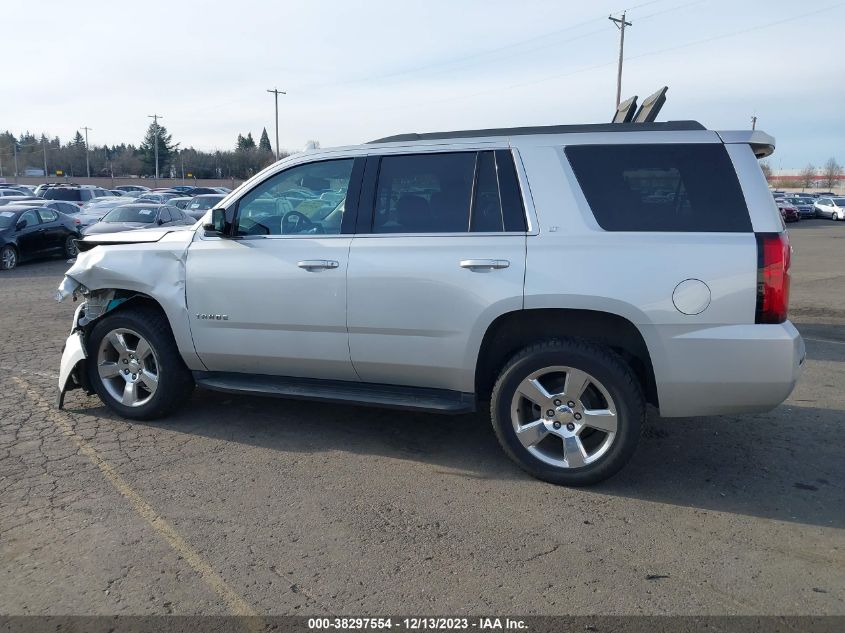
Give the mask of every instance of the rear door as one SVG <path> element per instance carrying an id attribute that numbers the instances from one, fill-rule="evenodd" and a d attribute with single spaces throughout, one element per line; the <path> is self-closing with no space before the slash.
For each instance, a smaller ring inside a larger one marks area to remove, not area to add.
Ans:
<path id="1" fill-rule="evenodd" d="M 41 221 L 41 227 L 43 231 L 44 248 L 48 250 L 55 250 L 63 248 L 67 230 L 59 220 L 59 216 L 54 210 L 46 208 L 38 209 L 38 214 Z"/>
<path id="2" fill-rule="evenodd" d="M 359 229 L 351 245 L 348 281 L 348 315 L 349 341 L 353 365 L 362 381 L 448 389 L 474 392 L 475 354 L 484 331 L 498 314 L 522 308 L 525 265 L 526 221 L 510 150 L 475 150 L 374 156 L 368 159 L 359 213 Z"/>

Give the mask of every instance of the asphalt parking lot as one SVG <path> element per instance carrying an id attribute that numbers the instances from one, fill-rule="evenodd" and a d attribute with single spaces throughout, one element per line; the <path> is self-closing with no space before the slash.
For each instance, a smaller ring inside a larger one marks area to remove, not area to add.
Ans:
<path id="1" fill-rule="evenodd" d="M 62 260 L 35 262 L 0 276 L 0 614 L 490 614 L 845 614 L 845 223 L 809 219 L 788 228 L 794 249 L 791 317 L 805 337 L 809 356 L 802 380 L 788 401 L 772 412 L 758 415 L 664 420 L 651 416 L 635 459 L 615 479 L 590 489 L 565 489 L 536 481 L 515 468 L 500 451 L 485 415 L 447 417 L 225 395 L 196 390 L 190 405 L 175 417 L 150 423 L 131 423 L 109 413 L 97 398 L 70 392 L 63 412 L 54 408 L 58 362 L 74 306 L 54 303 L 53 293 L 68 265 Z"/>

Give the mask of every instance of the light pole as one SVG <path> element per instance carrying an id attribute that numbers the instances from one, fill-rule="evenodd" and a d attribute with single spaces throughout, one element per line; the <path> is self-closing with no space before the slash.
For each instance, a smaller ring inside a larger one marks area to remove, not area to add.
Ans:
<path id="1" fill-rule="evenodd" d="M 159 127 L 157 122 L 158 118 L 164 118 L 160 115 L 155 114 L 153 115 L 148 115 L 148 118 L 154 118 L 154 145 L 155 167 L 155 184 L 156 188 L 158 187 L 159 173 L 158 145 L 159 143 Z"/>
<path id="2" fill-rule="evenodd" d="M 82 126 L 85 131 L 85 140 L 86 162 L 86 168 L 87 178 L 91 178 L 90 172 L 89 153 L 88 134 L 89 130 L 93 131 L 92 129 L 86 126 Z"/>
<path id="3" fill-rule="evenodd" d="M 278 98 L 279 94 L 286 94 L 286 92 L 275 89 L 268 89 L 267 92 L 269 93 L 273 93 L 275 97 L 275 125 L 276 157 L 277 162 L 280 158 L 279 147 L 279 136 L 278 113 Z"/>

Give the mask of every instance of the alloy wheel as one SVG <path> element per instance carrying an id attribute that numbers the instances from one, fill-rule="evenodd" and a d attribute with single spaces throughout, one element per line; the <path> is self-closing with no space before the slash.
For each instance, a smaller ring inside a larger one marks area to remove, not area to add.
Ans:
<path id="1" fill-rule="evenodd" d="M 10 247 L 6 247 L 0 254 L 0 261 L 2 261 L 3 268 L 9 270 L 15 268 L 17 261 L 17 255 L 15 249 Z"/>
<path id="2" fill-rule="evenodd" d="M 155 351 L 146 339 L 133 330 L 121 328 L 110 331 L 101 341 L 97 356 L 97 370 L 102 383 L 109 395 L 124 406 L 139 407 L 150 401 L 155 394 L 159 384 L 159 362 Z"/>
<path id="3" fill-rule="evenodd" d="M 65 252 L 68 257 L 74 257 L 78 255 L 78 249 L 76 245 L 74 236 L 67 236 L 65 244 Z"/>
<path id="4" fill-rule="evenodd" d="M 511 419 L 518 440 L 533 456 L 550 465 L 560 468 L 579 468 L 594 462 L 606 454 L 616 438 L 618 427 L 617 407 L 608 391 L 600 381 L 585 371 L 565 366 L 553 366 L 531 373 L 519 384 L 511 403 Z"/>

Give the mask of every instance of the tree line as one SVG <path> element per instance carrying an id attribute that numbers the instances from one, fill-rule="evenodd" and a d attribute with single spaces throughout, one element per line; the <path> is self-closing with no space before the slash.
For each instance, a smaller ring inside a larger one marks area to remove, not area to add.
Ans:
<path id="1" fill-rule="evenodd" d="M 266 128 L 262 132 L 257 145 L 250 131 L 245 136 L 239 133 L 233 150 L 208 152 L 192 148 L 181 148 L 163 124 L 151 123 L 140 144 L 124 143 L 117 145 L 90 145 L 87 155 L 92 177 L 127 177 L 131 176 L 150 177 L 155 175 L 155 151 L 158 144 L 159 175 L 163 178 L 226 178 L 247 179 L 276 160 Z M 17 161 L 17 174 L 22 177 L 30 170 L 45 170 L 51 178 L 59 172 L 71 178 L 87 176 L 85 139 L 79 131 L 68 142 L 62 142 L 60 138 L 26 132 L 17 137 L 8 130 L 0 133 L 0 176 L 8 178 L 15 175 L 15 157 Z M 282 151 L 280 158 L 290 154 Z"/>
<path id="2" fill-rule="evenodd" d="M 831 156 L 820 169 L 810 162 L 800 171 L 797 178 L 784 179 L 774 176 L 772 167 L 768 161 L 761 162 L 761 168 L 767 180 L 777 186 L 793 187 L 797 185 L 803 188 L 821 188 L 830 190 L 837 186 L 839 182 L 844 179 L 843 167 Z"/>

